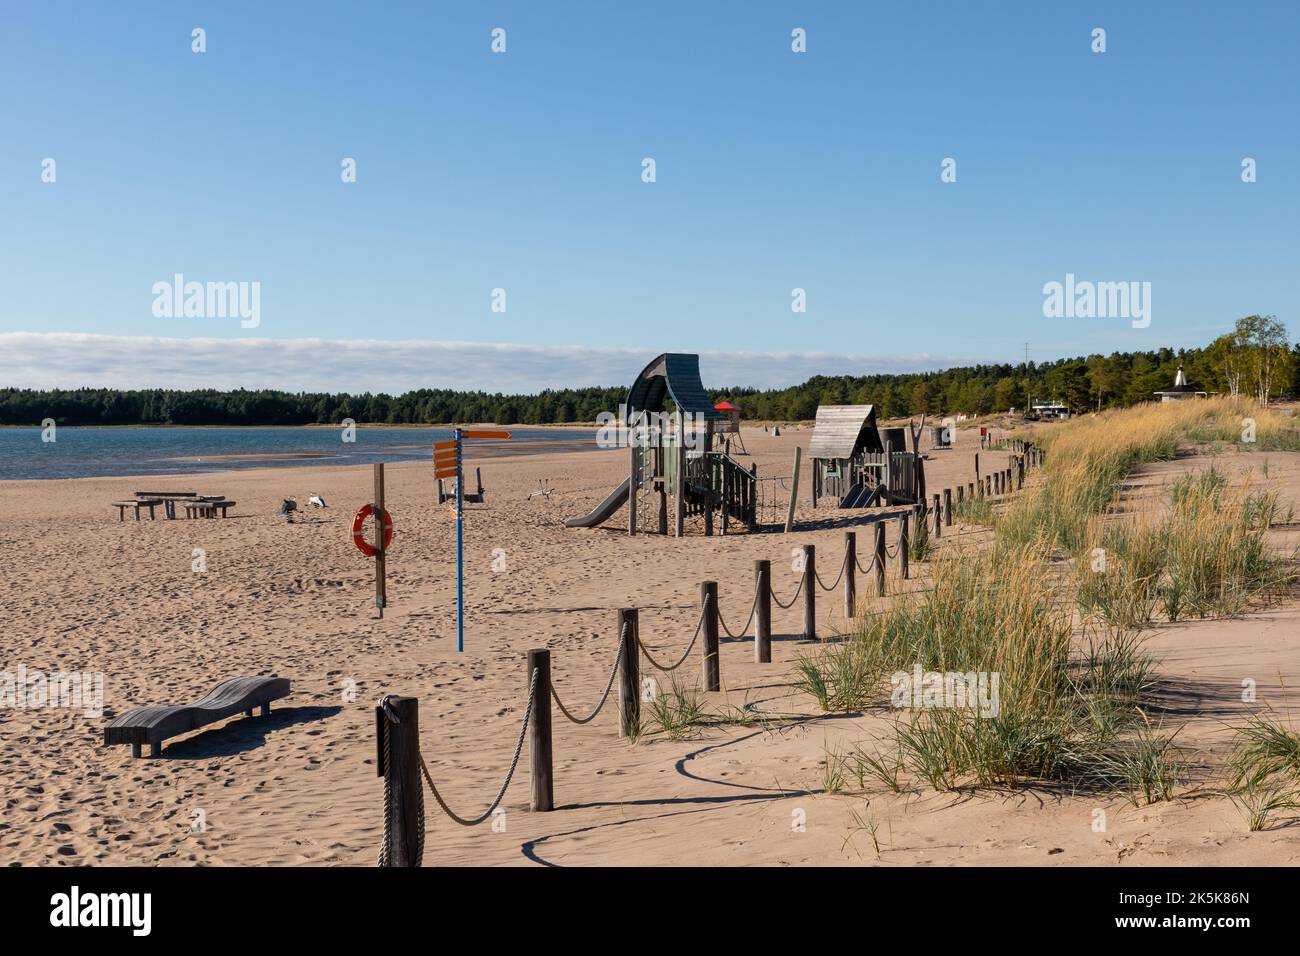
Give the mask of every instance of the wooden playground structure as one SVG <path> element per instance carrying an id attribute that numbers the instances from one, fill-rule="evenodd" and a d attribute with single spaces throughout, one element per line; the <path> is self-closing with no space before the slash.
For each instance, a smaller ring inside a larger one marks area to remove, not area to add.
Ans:
<path id="1" fill-rule="evenodd" d="M 728 452 L 716 448 L 718 435 L 738 433 L 738 416 L 716 408 L 706 394 L 700 377 L 698 355 L 686 353 L 664 353 L 648 364 L 636 378 L 618 421 L 619 441 L 629 449 L 628 477 L 589 514 L 565 520 L 567 527 L 593 527 L 603 523 L 626 505 L 628 535 L 648 532 L 669 535 L 670 513 L 673 536 L 685 535 L 688 519 L 702 519 L 703 533 L 711 536 L 719 525 L 724 534 L 735 530 L 758 531 L 766 498 L 755 465 L 745 466 Z"/>
<path id="2" fill-rule="evenodd" d="M 818 406 L 809 455 L 812 461 L 811 502 L 814 509 L 822 498 L 837 498 L 840 509 L 922 503 L 925 497 L 924 468 L 917 446 L 925 421 L 918 427 L 878 428 L 874 405 Z M 912 451 L 906 450 L 910 431 Z"/>

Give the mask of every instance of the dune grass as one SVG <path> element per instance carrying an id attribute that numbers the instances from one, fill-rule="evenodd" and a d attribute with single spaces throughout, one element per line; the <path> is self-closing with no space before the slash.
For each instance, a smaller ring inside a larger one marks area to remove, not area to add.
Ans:
<path id="1" fill-rule="evenodd" d="M 1161 618 L 1167 621 L 1239 614 L 1254 600 L 1279 598 L 1290 590 L 1294 576 L 1284 561 L 1271 554 L 1265 535 L 1277 516 L 1277 495 L 1251 491 L 1248 485 L 1229 487 L 1226 478 L 1214 466 L 1182 476 L 1172 485 L 1170 509 L 1166 512 L 1129 515 L 1114 520 L 1091 520 L 1075 565 L 1077 601 L 1082 612 L 1113 626 L 1134 627 Z"/>
<path id="2" fill-rule="evenodd" d="M 938 552 L 932 588 L 902 597 L 897 605 L 862 618 L 850 640 L 826 646 L 800 660 L 798 684 L 828 710 L 860 709 L 880 700 L 891 674 L 920 666 L 923 671 L 998 674 L 1000 699 L 994 717 L 959 708 L 922 709 L 894 722 L 897 752 L 888 756 L 855 754 L 858 778 L 875 778 L 895 790 L 904 771 L 937 789 L 950 790 L 967 783 L 979 786 L 1010 786 L 1029 779 L 1067 779 L 1086 786 L 1126 787 L 1137 777 L 1158 782 L 1132 785 L 1143 792 L 1166 793 L 1175 766 L 1168 751 L 1145 749 L 1124 737 L 1140 724 L 1139 702 L 1153 679 L 1153 664 L 1129 632 L 1092 633 L 1081 651 L 1074 647 L 1072 612 L 1043 554 L 1029 547 L 968 552 Z"/>
<path id="3" fill-rule="evenodd" d="M 1228 793 L 1246 818 L 1249 829 L 1253 831 L 1267 830 L 1277 822 L 1291 818 L 1293 811 L 1300 811 L 1300 733 L 1290 730 L 1281 720 L 1269 715 L 1257 714 L 1244 726 L 1237 730 L 1232 753 L 1227 762 Z"/>
<path id="4" fill-rule="evenodd" d="M 826 710 L 860 710 L 881 701 L 890 674 L 920 666 L 923 671 L 999 674 L 1001 702 L 993 716 L 962 707 L 921 707 L 893 722 L 894 750 L 836 754 L 839 784 L 850 777 L 898 791 L 912 778 L 942 791 L 965 786 L 1008 786 L 1031 780 L 1062 780 L 1072 787 L 1125 793 L 1135 805 L 1171 798 L 1185 770 L 1175 739 L 1148 721 L 1144 705 L 1156 680 L 1154 662 L 1142 649 L 1141 629 L 1153 620 L 1237 613 L 1258 596 L 1277 594 L 1291 586 L 1291 576 L 1268 551 L 1265 535 L 1276 511 L 1276 498 L 1232 486 L 1213 467 L 1174 482 L 1167 511 L 1137 516 L 1112 515 L 1128 476 L 1141 464 L 1174 459 L 1187 441 L 1232 442 L 1242 450 L 1289 447 L 1300 432 L 1293 416 L 1227 398 L 1103 413 L 1067 424 L 1049 435 L 1047 463 L 1025 490 L 997 510 L 985 499 L 965 499 L 957 512 L 963 520 L 989 524 L 996 532 L 992 548 L 940 550 L 933 554 L 931 588 L 899 595 L 891 604 L 859 619 L 849 639 L 803 656 L 797 683 Z"/>

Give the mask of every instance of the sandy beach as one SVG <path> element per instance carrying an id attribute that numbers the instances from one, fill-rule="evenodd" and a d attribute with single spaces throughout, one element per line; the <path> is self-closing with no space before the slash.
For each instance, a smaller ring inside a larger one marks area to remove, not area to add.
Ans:
<path id="1" fill-rule="evenodd" d="M 754 560 L 771 559 L 775 593 L 786 601 L 799 584 L 790 551 L 811 542 L 828 583 L 840 565 L 845 530 L 856 530 L 860 553 L 868 548 L 875 511 L 812 510 L 801 488 L 796 533 L 627 537 L 620 514 L 601 529 L 567 529 L 562 519 L 585 513 L 625 476 L 626 457 L 616 451 L 567 451 L 507 458 L 478 457 L 488 498 L 466 514 L 466 649 L 455 652 L 453 516 L 435 501 L 430 465 L 404 462 L 387 467 L 387 501 L 398 531 L 389 559 L 389 607 L 380 621 L 374 608 L 372 564 L 354 549 L 347 533 L 354 509 L 371 498 L 371 467 L 301 466 L 186 476 L 180 484 L 237 501 L 228 519 L 120 522 L 108 502 L 130 495 L 141 482 L 126 477 L 0 482 L 0 535 L 5 553 L 0 670 L 103 672 L 104 716 L 53 708 L 0 709 L 0 767 L 7 784 L 0 814 L 0 859 L 11 864 L 373 865 L 381 841 L 383 783 L 375 774 L 375 701 L 388 692 L 420 698 L 421 750 L 440 791 L 460 814 L 477 816 L 495 794 L 511 758 L 526 695 L 525 651 L 549 648 L 556 690 L 572 711 L 586 713 L 600 697 L 614 661 L 619 607 L 639 607 L 642 639 L 660 658 L 675 659 L 692 636 L 702 580 L 716 580 L 726 623 L 737 629 L 751 606 Z M 722 693 L 704 695 L 712 709 L 747 708 L 747 723 L 704 728 L 691 739 L 620 740 L 613 706 L 582 727 L 555 716 L 555 812 L 529 813 L 527 758 L 522 762 L 496 826 L 457 827 L 427 798 L 426 865 L 721 864 L 1134 864 L 1295 865 L 1300 851 L 1292 829 L 1251 833 L 1211 772 L 1238 722 L 1262 705 L 1294 715 L 1300 676 L 1300 607 L 1271 605 L 1236 619 L 1159 625 L 1148 640 L 1162 679 L 1162 724 L 1192 756 L 1193 785 L 1174 800 L 1140 808 L 1044 785 L 999 791 L 828 794 L 822 778 L 827 749 L 872 742 L 887 724 L 887 707 L 831 716 L 790 686 L 793 662 L 804 652 L 799 605 L 773 609 L 773 663 L 755 664 L 751 640 L 722 640 Z M 159 759 L 132 759 L 128 748 L 102 745 L 104 721 L 136 705 L 192 702 L 225 677 L 269 674 L 290 678 L 293 690 L 268 719 L 232 720 L 170 742 Z M 1257 485 L 1279 491 L 1283 510 L 1300 504 L 1300 455 L 1279 453 L 1216 459 L 1229 472 L 1270 463 Z M 750 427 L 743 436 L 761 475 L 789 475 L 794 447 L 807 444 L 812 429 L 788 428 L 779 438 Z M 977 438 L 963 430 L 954 450 L 929 452 L 926 475 L 930 492 L 973 480 Z M 1129 496 L 1158 492 L 1195 459 L 1144 468 L 1130 484 Z M 819 636 L 830 639 L 847 624 L 838 592 L 819 595 Z M 956 524 L 944 532 L 941 547 L 977 546 L 989 532 Z M 1276 547 L 1292 549 L 1300 539 L 1293 524 L 1274 531 Z M 689 684 L 700 678 L 699 648 L 677 674 Z M 302 507 L 292 524 L 274 514 L 290 494 Z M 1241 703 L 1241 683 L 1255 680 L 1259 704 Z M 1005 453 L 984 453 L 984 470 L 1004 466 Z M 1110 819 L 1104 833 L 1092 827 L 1099 807 Z M 306 508 L 309 494 L 323 495 L 328 509 Z"/>

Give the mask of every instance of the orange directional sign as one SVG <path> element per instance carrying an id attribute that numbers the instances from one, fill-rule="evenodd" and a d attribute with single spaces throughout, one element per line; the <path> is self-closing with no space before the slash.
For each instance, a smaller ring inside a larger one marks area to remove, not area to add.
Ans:
<path id="1" fill-rule="evenodd" d="M 469 439 L 496 439 L 503 440 L 511 438 L 511 432 L 502 430 L 467 430 L 461 432 L 462 438 Z"/>
<path id="2" fill-rule="evenodd" d="M 434 443 L 432 447 L 436 451 L 452 449 L 455 449 L 456 445 L 455 439 L 452 439 Z"/>

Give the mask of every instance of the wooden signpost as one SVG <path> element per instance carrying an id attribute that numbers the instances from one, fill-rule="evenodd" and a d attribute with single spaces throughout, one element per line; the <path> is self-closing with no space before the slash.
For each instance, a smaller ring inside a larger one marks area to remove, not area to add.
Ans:
<path id="1" fill-rule="evenodd" d="M 433 445 L 434 452 L 435 480 L 453 478 L 456 483 L 456 548 L 457 580 L 456 589 L 457 651 L 464 652 L 463 551 L 464 480 L 463 475 L 463 441 L 469 439 L 507 440 L 511 438 L 511 432 L 502 430 L 465 430 L 457 428 L 453 439 L 438 442 Z"/>

